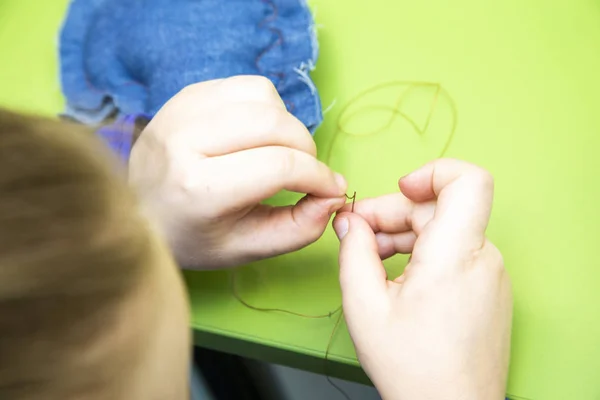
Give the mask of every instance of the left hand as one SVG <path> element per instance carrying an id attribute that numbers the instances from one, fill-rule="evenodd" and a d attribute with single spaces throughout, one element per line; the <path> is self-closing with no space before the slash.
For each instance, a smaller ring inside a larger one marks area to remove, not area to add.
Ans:
<path id="1" fill-rule="evenodd" d="M 132 151 L 129 167 L 130 182 L 141 196 L 144 204 L 164 232 L 177 260 L 183 267 L 209 269 L 228 267 L 297 250 L 313 242 L 322 235 L 332 214 L 345 204 L 346 181 L 316 158 L 316 146 L 305 126 L 287 111 L 275 88 L 266 78 L 241 76 L 227 79 L 205 82 L 190 86 L 178 94 L 163 107 L 140 136 Z M 272 207 L 259 204 L 283 189 L 307 194 L 296 206 Z"/>

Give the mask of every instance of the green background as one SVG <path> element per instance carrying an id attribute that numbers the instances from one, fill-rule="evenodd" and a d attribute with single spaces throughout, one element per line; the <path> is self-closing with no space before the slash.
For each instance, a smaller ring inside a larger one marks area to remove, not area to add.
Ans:
<path id="1" fill-rule="evenodd" d="M 488 236 L 501 249 L 513 282 L 515 302 L 511 369 L 508 392 L 515 397 L 544 400 L 561 399 L 600 399 L 600 270 L 597 258 L 600 233 L 599 191 L 600 100 L 600 2 L 580 0 L 546 2 L 542 0 L 490 2 L 472 0 L 440 1 L 312 1 L 318 23 L 321 52 L 314 76 L 325 107 L 336 101 L 315 137 L 323 159 L 327 153 L 341 108 L 360 91 L 386 81 L 409 80 L 440 82 L 457 104 L 458 127 L 446 155 L 479 163 L 496 176 L 496 199 Z M 261 313 L 244 308 L 229 294 L 228 273 L 186 273 L 193 307 L 193 323 L 198 343 L 260 358 L 313 369 L 320 368 L 315 361 L 322 357 L 335 321 L 331 319 L 311 320 L 275 313 Z M 0 0 L 0 105 L 52 115 L 60 111 L 63 103 L 57 81 L 56 46 L 58 29 L 67 1 Z M 395 191 L 397 178 L 439 154 L 440 146 L 449 133 L 448 102 L 441 98 L 428 135 L 418 136 L 400 121 L 378 135 L 339 138 L 333 151 L 332 166 L 345 175 L 360 198 Z M 303 251 L 246 267 L 239 272 L 240 293 L 248 302 L 260 306 L 284 308 L 310 314 L 323 314 L 340 304 L 336 262 L 337 242 L 330 228 L 321 240 Z M 338 375 L 353 377 L 342 365 L 357 363 L 345 326 L 335 338 L 332 348 Z M 352 121 L 357 130 L 363 130 L 383 117 L 369 112 Z M 419 90 L 406 101 L 418 113 L 431 95 Z M 398 92 L 377 93 L 372 101 L 390 105 Z M 393 274 L 398 273 L 406 258 L 399 257 L 387 264 Z M 275 202 L 290 201 L 298 196 L 282 195 Z"/>

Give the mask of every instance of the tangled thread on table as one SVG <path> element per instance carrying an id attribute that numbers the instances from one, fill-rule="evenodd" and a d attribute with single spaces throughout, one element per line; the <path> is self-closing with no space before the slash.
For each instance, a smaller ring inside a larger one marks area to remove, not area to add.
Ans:
<path id="1" fill-rule="evenodd" d="M 450 144 L 454 138 L 458 119 L 457 107 L 454 100 L 450 95 L 439 83 L 423 81 L 392 81 L 371 87 L 363 91 L 350 100 L 342 109 L 336 125 L 336 131 L 332 137 L 327 155 L 325 159 L 327 164 L 331 165 L 332 157 L 336 143 L 343 134 L 350 136 L 373 136 L 385 131 L 390 128 L 397 118 L 405 120 L 420 137 L 427 133 L 439 102 L 442 97 L 448 101 L 452 117 L 452 124 L 447 137 L 437 157 L 442 157 L 447 151 Z M 431 88 L 435 90 L 428 112 L 427 117 L 422 127 L 409 115 L 403 109 L 404 103 L 410 93 L 418 88 Z M 366 132 L 353 132 L 347 127 L 348 121 L 360 114 L 373 111 L 388 112 L 388 117 L 380 128 Z M 391 89 L 397 87 L 402 88 L 395 103 L 391 106 L 387 105 L 367 105 L 352 111 L 353 106 L 368 96 L 378 91 Z"/>
<path id="2" fill-rule="evenodd" d="M 418 135 L 422 136 L 427 133 L 440 98 L 445 97 L 450 105 L 452 116 L 452 122 L 449 133 L 437 157 L 443 157 L 454 137 L 457 125 L 457 109 L 454 101 L 447 91 L 443 89 L 439 83 L 423 81 L 418 82 L 408 81 L 393 81 L 374 86 L 363 91 L 350 100 L 341 110 L 325 161 L 329 166 L 337 142 L 342 135 L 353 136 L 369 136 L 376 135 L 390 128 L 397 118 L 405 119 Z M 327 344 L 324 357 L 324 374 L 329 383 L 347 400 L 351 400 L 349 395 L 345 391 L 332 381 L 327 371 L 328 362 L 333 341 L 343 317 L 342 305 L 331 311 L 318 315 L 311 315 L 285 309 L 258 307 L 250 304 L 240 296 L 237 284 L 237 271 L 233 270 L 231 276 L 231 291 L 236 300 L 249 309 L 261 312 L 277 312 L 308 319 L 321 319 L 330 318 L 339 313 Z M 409 94 L 417 88 L 434 88 L 434 94 L 424 123 L 422 127 L 403 110 L 404 103 Z M 347 122 L 357 115 L 366 112 L 374 111 L 383 111 L 389 114 L 385 122 L 380 128 L 367 132 L 353 132 L 346 127 Z M 393 88 L 398 87 L 403 88 L 392 106 L 373 105 L 369 106 L 364 106 L 352 111 L 352 107 L 367 96 L 380 90 Z M 356 190 L 351 197 L 347 193 L 345 197 L 351 201 L 351 212 L 353 212 L 356 200 Z"/>

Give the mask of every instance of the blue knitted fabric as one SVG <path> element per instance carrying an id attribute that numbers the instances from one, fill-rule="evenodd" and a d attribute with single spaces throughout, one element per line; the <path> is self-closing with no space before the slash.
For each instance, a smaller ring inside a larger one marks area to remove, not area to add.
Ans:
<path id="1" fill-rule="evenodd" d="M 62 89 L 66 98 L 65 115 L 87 124 L 98 124 L 111 115 L 121 118 L 128 115 L 144 114 L 153 116 L 166 101 L 187 85 L 203 81 L 237 75 L 260 75 L 270 78 L 290 111 L 313 133 L 322 120 L 320 98 L 309 76 L 319 55 L 312 14 L 303 0 L 72 0 L 60 36 L 60 65 Z"/>

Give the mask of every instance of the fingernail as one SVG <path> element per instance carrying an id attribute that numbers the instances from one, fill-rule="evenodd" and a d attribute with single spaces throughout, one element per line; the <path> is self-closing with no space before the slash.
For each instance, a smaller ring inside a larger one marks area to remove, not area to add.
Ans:
<path id="1" fill-rule="evenodd" d="M 335 173 L 335 177 L 337 184 L 340 189 L 342 193 L 345 193 L 347 189 L 348 185 L 345 179 L 341 174 L 337 173 Z"/>
<path id="2" fill-rule="evenodd" d="M 411 179 L 412 179 L 422 173 L 422 169 L 417 169 L 403 176 L 400 180 Z"/>
<path id="3" fill-rule="evenodd" d="M 335 221 L 334 225 L 334 229 L 339 240 L 342 240 L 346 235 L 348 231 L 348 222 L 347 218 L 339 218 Z"/>
<path id="4" fill-rule="evenodd" d="M 402 188 L 402 182 L 406 182 L 407 180 L 410 182 L 415 174 L 415 171 L 405 175 L 398 180 L 398 184 L 399 188 Z"/>

